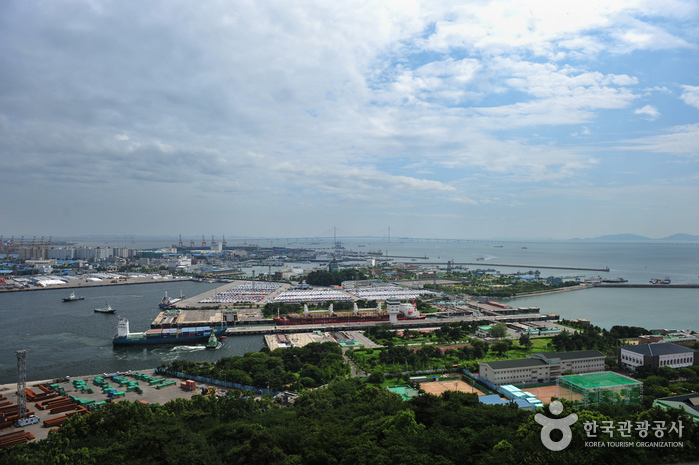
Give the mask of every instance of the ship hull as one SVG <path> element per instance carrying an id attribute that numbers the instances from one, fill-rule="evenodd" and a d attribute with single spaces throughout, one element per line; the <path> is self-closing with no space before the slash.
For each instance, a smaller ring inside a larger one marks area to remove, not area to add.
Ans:
<path id="1" fill-rule="evenodd" d="M 210 334 L 203 335 L 185 336 L 178 334 L 177 336 L 163 337 L 156 337 L 132 339 L 125 337 L 115 337 L 113 340 L 113 346 L 140 346 L 163 345 L 185 345 L 192 344 L 207 343 L 210 338 Z M 217 337 L 226 333 L 226 328 L 216 329 L 215 333 Z"/>

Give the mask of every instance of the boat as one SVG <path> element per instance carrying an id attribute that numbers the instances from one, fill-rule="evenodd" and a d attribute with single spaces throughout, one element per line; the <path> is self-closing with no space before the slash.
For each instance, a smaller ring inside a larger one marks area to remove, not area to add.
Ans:
<path id="1" fill-rule="evenodd" d="M 359 311 L 356 305 L 353 312 L 333 312 L 332 303 L 327 313 L 323 312 L 309 312 L 307 305 L 304 305 L 304 314 L 288 314 L 284 316 L 274 317 L 273 320 L 278 326 L 317 324 L 337 324 L 357 322 L 389 322 L 391 318 L 391 313 L 395 315 L 397 321 L 414 320 L 421 320 L 426 318 L 426 315 L 421 315 L 414 303 L 400 303 L 400 301 L 395 301 L 387 300 L 388 311 L 383 311 L 378 308 L 367 311 Z"/>
<path id="2" fill-rule="evenodd" d="M 116 310 L 114 309 L 106 302 L 105 305 L 105 307 L 100 308 L 96 308 L 95 307 L 94 312 L 101 313 L 108 313 L 110 314 L 115 313 Z"/>
<path id="3" fill-rule="evenodd" d="M 176 298 L 170 298 L 167 293 L 167 291 L 166 291 L 164 296 L 159 305 L 159 307 L 164 309 L 172 306 L 176 303 L 184 299 L 185 297 L 182 293 L 182 291 L 180 291 L 180 296 Z"/>
<path id="4" fill-rule="evenodd" d="M 75 294 L 74 290 L 69 297 L 64 297 L 62 300 L 65 302 L 70 302 L 75 301 L 84 300 L 84 297 L 82 296 L 79 297 L 75 295 Z"/>
<path id="5" fill-rule="evenodd" d="M 651 284 L 671 284 L 671 278 L 666 276 L 664 279 L 654 278 L 653 277 L 650 281 Z"/>
<path id="6" fill-rule="evenodd" d="M 477 257 L 476 260 L 479 261 L 483 261 L 486 259 L 483 257 Z"/>
<path id="7" fill-rule="evenodd" d="M 219 342 L 216 336 L 215 331 L 212 331 L 210 336 L 206 345 L 206 349 L 217 349 L 219 346 Z"/>
<path id="8" fill-rule="evenodd" d="M 223 336 L 228 328 L 224 326 L 212 328 L 210 327 L 196 327 L 164 328 L 150 329 L 144 332 L 132 333 L 129 330 L 129 323 L 127 319 L 119 317 L 117 328 L 117 332 L 113 339 L 113 346 L 135 346 L 150 345 L 177 344 L 181 345 L 207 343 L 210 339 L 212 333 L 219 337 Z"/>

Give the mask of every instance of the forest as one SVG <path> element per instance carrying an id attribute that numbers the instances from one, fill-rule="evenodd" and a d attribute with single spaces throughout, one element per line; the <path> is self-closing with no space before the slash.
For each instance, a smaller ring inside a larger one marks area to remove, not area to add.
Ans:
<path id="1" fill-rule="evenodd" d="M 199 376 L 276 391 L 287 390 L 300 390 L 306 388 L 314 388 L 327 383 L 337 378 L 342 378 L 350 372 L 342 355 L 342 349 L 336 344 L 327 342 L 325 343 L 312 343 L 302 347 L 282 348 L 271 351 L 266 347 L 257 352 L 249 352 L 242 356 L 223 357 L 214 363 L 206 362 L 194 362 L 183 360 L 176 360 L 160 367 L 168 370 L 184 373 L 190 376 Z"/>
<path id="2" fill-rule="evenodd" d="M 292 406 L 282 407 L 266 399 L 256 400 L 240 397 L 218 398 L 196 394 L 192 399 L 177 399 L 162 405 L 146 405 L 126 401 L 109 404 L 89 415 L 72 417 L 58 432 L 51 432 L 47 440 L 0 451 L 0 465 L 117 464 L 281 464 L 416 465 L 553 463 L 560 464 L 651 464 L 684 462 L 698 459 L 699 426 L 678 410 L 645 409 L 640 406 L 606 406 L 576 411 L 579 419 L 572 427 L 572 442 L 564 451 L 548 451 L 540 440 L 541 426 L 535 422 L 533 412 L 506 406 L 482 405 L 474 394 L 447 392 L 441 397 L 424 395 L 405 402 L 394 394 L 356 379 L 332 382 L 327 388 L 304 392 Z M 646 421 L 683 422 L 682 437 L 670 432 L 663 440 L 679 442 L 683 447 L 611 447 L 620 437 L 602 435 L 594 440 L 605 444 L 591 448 L 584 425 L 591 422 Z M 561 417 L 573 412 L 567 404 Z"/>

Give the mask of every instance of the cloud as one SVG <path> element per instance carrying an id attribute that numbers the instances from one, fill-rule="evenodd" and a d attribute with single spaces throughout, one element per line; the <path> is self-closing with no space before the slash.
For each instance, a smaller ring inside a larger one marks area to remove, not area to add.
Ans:
<path id="1" fill-rule="evenodd" d="M 639 115 L 651 121 L 658 119 L 660 117 L 660 113 L 657 108 L 651 105 L 645 105 L 644 107 L 634 110 L 634 114 Z"/>
<path id="2" fill-rule="evenodd" d="M 209 2 L 194 8 L 184 1 L 38 3 L 5 0 L 0 17 L 0 170 L 0 195 L 8 197 L 22 189 L 24 211 L 58 191 L 77 202 L 88 196 L 92 206 L 126 191 L 132 218 L 154 218 L 156 203 L 142 200 L 172 196 L 202 217 L 219 207 L 260 212 L 249 223 L 272 216 L 281 198 L 290 217 L 299 209 L 373 209 L 378 217 L 413 209 L 448 216 L 448 210 L 515 203 L 494 193 L 552 184 L 582 182 L 598 168 L 604 172 L 610 161 L 595 151 L 600 145 L 687 154 L 695 141 L 690 125 L 665 130 L 657 108 L 674 115 L 665 82 L 657 79 L 648 50 L 674 50 L 673 61 L 665 64 L 669 75 L 688 63 L 696 38 L 684 19 L 697 13 L 693 2 L 611 2 L 600 0 L 557 2 L 480 1 L 453 3 L 410 1 L 393 3 L 304 1 Z M 627 111 L 651 88 L 655 104 L 634 110 L 658 136 L 635 140 L 617 110 Z M 699 109 L 697 86 L 682 86 L 682 101 Z M 89 223 L 107 226 L 108 219 Z M 72 210 L 90 209 L 77 203 Z M 83 196 L 85 189 L 99 194 Z"/>
<path id="3" fill-rule="evenodd" d="M 699 86 L 695 86 L 683 85 L 682 87 L 684 91 L 680 97 L 686 104 L 694 107 L 699 109 Z"/>
<path id="4" fill-rule="evenodd" d="M 626 145 L 618 146 L 616 150 L 632 150 L 647 151 L 670 154 L 685 155 L 694 158 L 699 158 L 699 124 L 691 124 L 687 125 L 676 126 L 669 129 L 666 134 L 661 134 L 648 137 L 628 140 L 624 141 Z"/>

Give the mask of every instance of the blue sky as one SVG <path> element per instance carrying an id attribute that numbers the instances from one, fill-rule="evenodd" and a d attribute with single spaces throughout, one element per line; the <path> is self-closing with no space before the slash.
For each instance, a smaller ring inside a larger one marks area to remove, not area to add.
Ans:
<path id="1" fill-rule="evenodd" d="M 697 1 L 474 1 L 455 6 L 451 1 L 350 2 L 16 1 L 0 1 L 0 233 L 6 235 L 146 234 L 150 235 L 303 237 L 322 235 L 335 226 L 343 235 L 376 235 L 390 227 L 395 236 L 455 238 L 573 238 L 630 232 L 654 238 L 678 233 L 699 234 L 699 30 Z"/>

